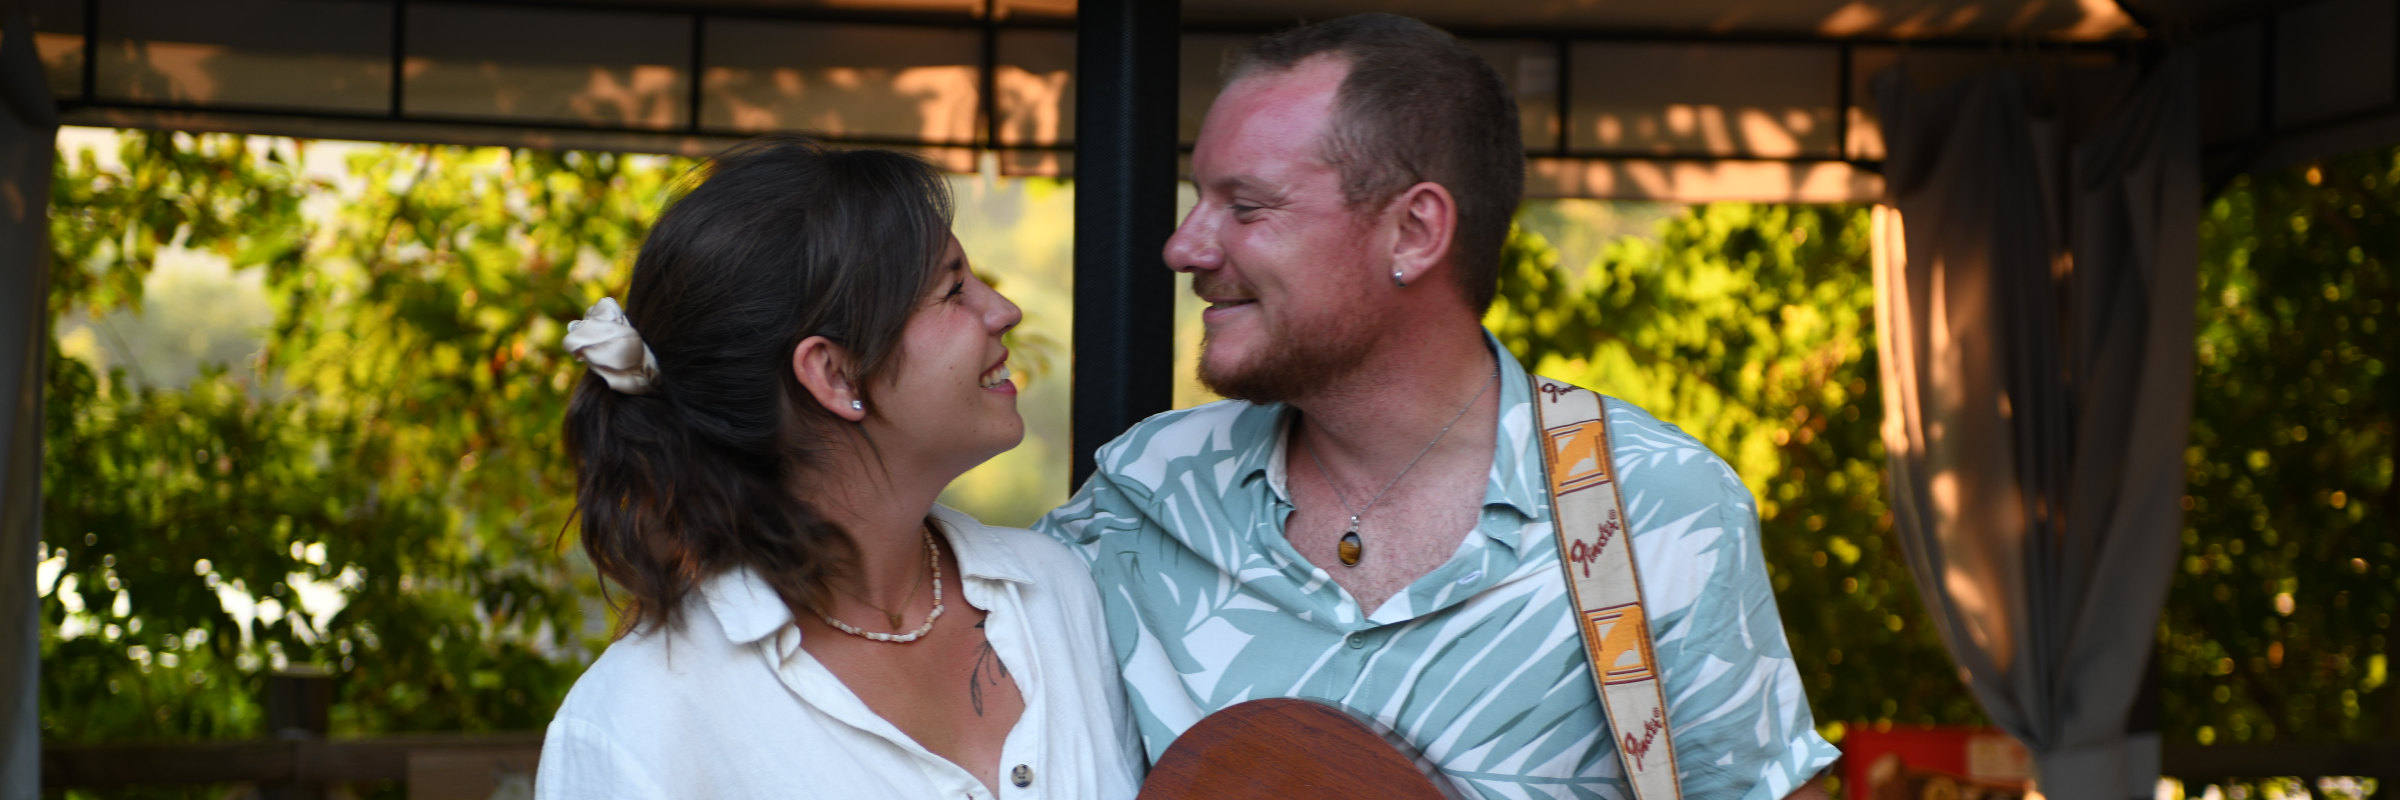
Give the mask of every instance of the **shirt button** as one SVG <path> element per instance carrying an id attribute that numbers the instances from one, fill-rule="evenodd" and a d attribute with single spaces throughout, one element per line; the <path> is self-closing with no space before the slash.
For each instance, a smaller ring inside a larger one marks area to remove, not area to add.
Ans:
<path id="1" fill-rule="evenodd" d="M 1353 649 L 1359 649 L 1364 647 L 1366 643 L 1364 635 L 1354 635 L 1348 637 L 1348 644 Z"/>
<path id="2" fill-rule="evenodd" d="M 1011 781 L 1017 788 L 1025 788 L 1030 786 L 1033 780 L 1032 771 L 1028 765 L 1021 764 L 1014 767 L 1011 772 Z"/>

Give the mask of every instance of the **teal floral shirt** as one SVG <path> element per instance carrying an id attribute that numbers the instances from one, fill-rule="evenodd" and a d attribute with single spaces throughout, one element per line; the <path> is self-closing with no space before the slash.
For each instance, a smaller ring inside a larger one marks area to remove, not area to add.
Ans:
<path id="1" fill-rule="evenodd" d="M 1490 798 L 1631 798 L 1574 624 L 1554 541 L 1525 372 L 1494 340 L 1502 370 L 1497 446 L 1478 523 L 1452 558 L 1370 613 L 1285 540 L 1283 523 L 1293 509 L 1286 482 L 1287 406 L 1226 401 L 1150 417 L 1098 451 L 1098 471 L 1073 498 L 1034 525 L 1079 552 L 1092 568 L 1143 744 L 1154 762 L 1180 733 L 1209 713 L 1253 698 L 1307 697 L 1331 700 L 1373 716 L 1412 742 L 1468 795 Z M 1817 734 L 1782 628 L 1761 552 L 1754 500 L 1730 467 L 1691 436 L 1613 398 L 1605 404 L 1669 710 L 1670 728 L 1685 798 L 1782 798 L 1834 761 L 1839 752 Z"/>

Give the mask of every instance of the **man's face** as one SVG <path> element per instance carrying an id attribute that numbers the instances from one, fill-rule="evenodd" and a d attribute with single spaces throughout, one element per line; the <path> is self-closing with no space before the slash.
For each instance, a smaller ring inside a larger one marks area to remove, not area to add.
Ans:
<path id="1" fill-rule="evenodd" d="M 1369 312 L 1376 275 L 1390 271 L 1375 259 L 1375 224 L 1346 206 L 1337 169 L 1322 158 L 1320 144 L 1333 118 L 1336 93 L 1350 67 L 1338 58 L 1315 57 L 1286 70 L 1254 73 L 1228 86 L 1212 105 L 1195 145 L 1193 166 L 1199 201 L 1169 241 L 1164 254 L 1170 267 L 1194 273 L 1194 293 L 1211 305 L 1202 313 L 1206 331 L 1200 369 L 1202 380 L 1220 395 L 1261 402 L 1293 399 L 1356 368 L 1371 348 L 1377 319 Z"/>

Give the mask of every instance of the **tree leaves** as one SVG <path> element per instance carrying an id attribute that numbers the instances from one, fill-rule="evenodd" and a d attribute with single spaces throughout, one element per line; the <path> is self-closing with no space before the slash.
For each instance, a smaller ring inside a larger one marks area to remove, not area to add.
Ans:
<path id="1" fill-rule="evenodd" d="M 555 439 L 577 365 L 554 346 L 567 321 L 620 286 L 665 189 L 689 164 L 655 157 L 407 146 L 360 150 L 340 191 L 307 178 L 293 165 L 296 142 L 127 132 L 117 168 L 87 158 L 60 167 L 52 223 L 59 274 L 52 309 L 139 308 L 142 282 L 164 242 L 223 253 L 237 269 L 263 270 L 277 317 L 257 365 L 209 371 L 183 389 L 149 389 L 60 355 L 51 360 L 45 500 L 44 736 L 59 739 L 256 736 L 261 674 L 287 664 L 315 664 L 336 674 L 336 732 L 540 728 L 610 629 L 591 571 L 565 535 L 573 479 Z M 330 213 L 302 214 L 304 200 L 337 196 Z"/>
<path id="2" fill-rule="evenodd" d="M 1512 235 L 1504 258 L 1501 294 L 1485 321 L 1508 348 L 1537 371 L 1627 400 L 1690 432 L 1732 463 L 1758 499 L 1764 545 L 1789 640 L 1819 722 L 1838 737 L 1841 723 L 1878 721 L 1970 723 L 1982 720 L 1935 633 L 1924 619 L 1884 503 L 1874 340 L 1867 211 L 1858 207 L 1720 203 L 1692 207 L 1659 223 L 1656 239 L 1620 237 L 1576 278 L 1564 269 L 1547 241 L 1521 228 Z"/>
<path id="3" fill-rule="evenodd" d="M 2175 739 L 2205 743 L 2400 737 L 2400 693 L 2388 685 L 2389 625 L 2400 608 L 2400 537 L 2393 536 L 2400 486 L 2392 481 L 2395 412 L 2400 396 L 2387 367 L 2400 347 L 2400 292 L 2388 260 L 2400 252 L 2400 149 L 2385 148 L 2237 180 L 2203 212 L 2195 421 L 2187 456 L 2185 555 L 2175 578 L 2159 634 L 2165 731 Z"/>

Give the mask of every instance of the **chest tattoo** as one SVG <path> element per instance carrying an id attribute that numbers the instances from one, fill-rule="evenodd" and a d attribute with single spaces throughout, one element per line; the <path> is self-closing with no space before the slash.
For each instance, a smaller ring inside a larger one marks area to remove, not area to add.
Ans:
<path id="1" fill-rule="evenodd" d="M 999 658 L 987 638 L 976 650 L 976 660 L 970 675 L 970 698 L 974 709 L 978 716 L 986 715 L 983 693 L 987 680 L 993 688 L 1000 686 L 1002 681 L 1009 679 L 1010 675 L 1006 666 Z M 980 621 L 973 626 L 980 631 L 985 628 L 985 622 Z M 990 671 L 987 679 L 987 665 Z"/>

